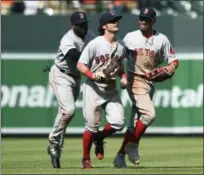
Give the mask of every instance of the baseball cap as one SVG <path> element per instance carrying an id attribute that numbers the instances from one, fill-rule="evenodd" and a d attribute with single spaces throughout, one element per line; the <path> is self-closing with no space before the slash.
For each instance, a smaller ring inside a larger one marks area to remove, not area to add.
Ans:
<path id="1" fill-rule="evenodd" d="M 101 26 L 106 24 L 110 21 L 115 20 L 119 20 L 123 17 L 119 15 L 114 14 L 116 13 L 110 12 L 104 12 L 106 13 L 102 13 L 99 19 L 99 22 Z"/>
<path id="2" fill-rule="evenodd" d="M 88 21 L 86 14 L 83 12 L 75 12 L 71 14 L 70 21 L 72 25 L 83 23 Z"/>
<path id="3" fill-rule="evenodd" d="M 140 10 L 139 18 L 140 17 L 145 17 L 153 20 L 154 19 L 156 18 L 156 13 L 154 9 L 152 8 L 144 8 Z"/>

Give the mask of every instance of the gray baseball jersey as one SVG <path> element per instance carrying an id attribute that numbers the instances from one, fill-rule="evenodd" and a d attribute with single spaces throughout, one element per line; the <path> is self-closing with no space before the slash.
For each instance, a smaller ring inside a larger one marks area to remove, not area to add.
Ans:
<path id="1" fill-rule="evenodd" d="M 92 40 L 95 36 L 93 32 L 89 30 L 88 31 L 86 35 L 84 40 L 83 40 L 74 34 L 73 29 L 70 29 L 62 38 L 60 42 L 60 43 L 57 56 L 55 60 L 55 64 L 62 69 L 68 71 L 66 72 L 73 74 L 71 75 L 79 76 L 80 74 L 76 67 L 77 61 L 75 60 L 70 59 L 66 61 L 66 54 L 70 49 L 75 48 L 81 52 L 90 40 Z"/>
<path id="2" fill-rule="evenodd" d="M 176 60 L 176 58 L 174 54 L 174 52 L 168 39 L 166 36 L 158 32 L 148 39 L 143 36 L 140 30 L 136 30 L 127 34 L 126 35 L 123 40 L 127 48 L 133 51 L 134 52 L 129 55 L 128 62 L 128 72 L 136 73 L 137 74 L 144 75 L 146 71 L 147 72 L 150 71 L 155 68 L 161 63 L 167 59 L 169 63 L 175 60 Z"/>
<path id="3" fill-rule="evenodd" d="M 87 65 L 91 72 L 94 72 L 103 66 L 110 59 L 118 59 L 119 61 L 123 61 L 125 53 L 125 47 L 123 42 L 119 40 L 117 41 L 115 46 L 113 46 L 106 40 L 105 40 L 104 36 L 98 36 L 89 43 L 85 48 L 82 53 L 78 62 L 80 62 Z M 87 79 L 87 83 L 94 87 L 98 87 L 100 90 L 105 91 L 105 89 L 114 90 L 116 89 L 107 88 L 109 87 L 107 86 L 111 86 L 107 83 L 103 83 Z M 110 79 L 114 80 L 117 78 L 113 77 Z"/>
<path id="4" fill-rule="evenodd" d="M 56 147 L 59 152 L 58 156 L 60 156 L 61 151 L 63 147 L 64 141 L 64 135 L 67 126 L 75 112 L 75 103 L 78 97 L 80 90 L 80 78 L 75 78 L 74 76 L 80 77 L 80 73 L 77 69 L 76 65 L 77 61 L 71 58 L 66 61 L 66 54 L 70 49 L 75 48 L 81 52 L 89 41 L 94 38 L 94 34 L 90 31 L 86 34 L 84 41 L 80 38 L 75 35 L 71 28 L 61 39 L 59 47 L 57 56 L 55 60 L 55 64 L 52 67 L 49 73 L 49 82 L 57 99 L 59 106 L 57 115 L 54 124 L 53 128 L 49 135 L 49 141 L 51 147 Z M 61 72 L 59 68 L 66 71 L 65 73 Z M 69 73 L 75 76 L 67 75 Z"/>
<path id="5" fill-rule="evenodd" d="M 151 37 L 147 38 L 142 34 L 140 30 L 137 30 L 126 34 L 123 40 L 126 46 L 129 50 L 133 50 L 129 54 L 127 67 L 128 75 L 128 79 L 129 85 L 127 89 L 130 97 L 133 103 L 132 108 L 132 114 L 129 125 L 129 129 L 134 127 L 134 122 L 135 118 L 140 117 L 140 119 L 144 124 L 148 125 L 152 122 L 155 117 L 155 109 L 153 104 L 152 99 L 154 92 L 154 83 L 143 78 L 138 75 L 145 75 L 145 73 L 150 71 L 155 68 L 161 63 L 166 60 L 170 63 L 176 59 L 173 49 L 167 37 L 161 33 L 157 32 L 153 35 Z"/>
<path id="6" fill-rule="evenodd" d="M 118 130 L 122 128 L 124 123 L 124 109 L 120 98 L 119 93 L 118 94 L 114 85 L 116 80 L 117 72 L 111 79 L 111 84 L 110 81 L 106 83 L 104 82 L 99 82 L 92 80 L 88 78 L 84 84 L 83 89 L 83 113 L 85 120 L 85 125 L 86 129 L 92 132 L 97 132 L 99 128 L 101 119 L 102 109 L 105 109 L 106 118 L 109 124 L 110 123 L 112 128 L 114 128 Z M 122 41 L 117 41 L 115 46 L 111 45 L 107 40 L 105 40 L 104 36 L 98 36 L 89 43 L 85 48 L 80 57 L 79 62 L 87 65 L 91 72 L 94 72 L 101 68 L 104 64 L 108 63 L 112 59 L 117 59 L 121 62 L 124 58 L 124 53 L 125 49 L 124 45 Z"/>

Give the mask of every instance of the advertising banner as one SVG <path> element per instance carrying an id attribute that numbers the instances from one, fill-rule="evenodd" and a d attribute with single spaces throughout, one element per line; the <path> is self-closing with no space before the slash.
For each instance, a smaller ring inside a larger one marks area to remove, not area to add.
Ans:
<path id="1" fill-rule="evenodd" d="M 48 73 L 43 73 L 42 70 L 45 65 L 53 65 L 54 54 L 8 54 L 2 54 L 1 69 L 1 134 L 45 134 L 49 133 L 53 124 L 57 110 L 57 103 L 51 88 L 48 83 Z M 203 133 L 203 59 L 202 54 L 178 54 L 178 58 L 180 59 L 180 64 L 175 76 L 170 80 L 156 84 L 156 89 L 153 100 L 156 110 L 156 119 L 152 125 L 148 128 L 147 133 L 167 133 L 171 134 L 190 133 Z M 84 119 L 82 113 L 82 94 L 81 92 L 79 98 L 76 103 L 76 112 L 72 122 L 67 129 L 67 133 L 82 133 L 84 129 Z M 120 90 L 120 93 L 125 110 L 126 122 L 127 127 L 131 109 L 131 102 L 126 91 L 127 90 Z M 102 119 L 101 126 L 103 126 L 106 121 L 105 116 Z M 81 86 L 82 88 L 84 79 L 83 78 Z"/>

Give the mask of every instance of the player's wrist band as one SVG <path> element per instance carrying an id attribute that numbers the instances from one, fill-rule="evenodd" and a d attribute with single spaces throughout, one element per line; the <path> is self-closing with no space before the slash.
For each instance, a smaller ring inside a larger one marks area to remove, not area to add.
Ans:
<path id="1" fill-rule="evenodd" d="M 125 72 L 122 72 L 120 75 L 121 78 L 127 78 L 127 76 Z"/>
<path id="2" fill-rule="evenodd" d="M 93 73 L 88 70 L 85 72 L 85 74 L 88 78 L 92 79 L 93 75 Z"/>

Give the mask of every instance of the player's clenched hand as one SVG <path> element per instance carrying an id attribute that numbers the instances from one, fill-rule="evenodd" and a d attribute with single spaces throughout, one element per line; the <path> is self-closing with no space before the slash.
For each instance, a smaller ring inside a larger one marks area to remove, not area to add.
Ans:
<path id="1" fill-rule="evenodd" d="M 94 80 L 99 81 L 105 78 L 105 76 L 103 72 L 99 70 L 95 72 L 94 73 L 90 71 L 87 69 L 84 74 L 85 75 L 90 79 Z"/>
<path id="2" fill-rule="evenodd" d="M 92 79 L 97 80 L 95 81 L 99 81 L 106 78 L 105 74 L 101 71 L 95 71 L 97 72 L 93 73 Z"/>
<path id="3" fill-rule="evenodd" d="M 124 89 L 127 87 L 127 81 L 128 83 L 127 78 L 126 76 L 123 76 L 120 81 L 121 85 L 121 88 Z"/>
<path id="4" fill-rule="evenodd" d="M 174 73 L 175 69 L 175 67 L 171 65 L 166 65 L 168 66 L 164 66 L 162 67 L 166 69 L 168 74 L 170 75 Z"/>

